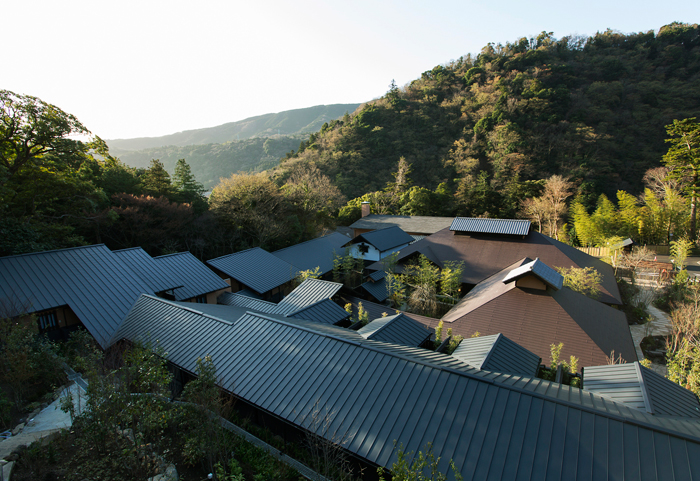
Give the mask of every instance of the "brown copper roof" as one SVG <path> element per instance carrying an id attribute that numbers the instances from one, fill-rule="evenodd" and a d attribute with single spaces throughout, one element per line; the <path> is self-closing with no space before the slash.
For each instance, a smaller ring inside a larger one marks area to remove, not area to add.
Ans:
<path id="1" fill-rule="evenodd" d="M 458 235 L 446 228 L 415 243 L 401 250 L 399 256 L 399 260 L 421 252 L 440 267 L 446 260 L 463 261 L 466 266 L 462 280 L 465 284 L 477 284 L 515 262 L 526 257 L 533 259 L 538 258 L 550 267 L 594 267 L 602 276 L 602 291 L 599 301 L 609 304 L 621 305 L 621 299 L 611 266 L 570 246 L 531 230 L 528 236 L 480 235 Z M 381 265 L 377 262 L 368 268 L 372 269 L 381 269 Z"/>

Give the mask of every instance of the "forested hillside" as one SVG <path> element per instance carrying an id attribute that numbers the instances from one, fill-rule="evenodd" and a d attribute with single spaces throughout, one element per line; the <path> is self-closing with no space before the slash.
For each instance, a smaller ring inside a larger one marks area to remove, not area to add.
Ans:
<path id="1" fill-rule="evenodd" d="M 527 183 L 557 174 L 571 178 L 584 202 L 590 206 L 601 192 L 613 197 L 619 188 L 637 195 L 642 189 L 642 177 L 647 169 L 657 166 L 667 149 L 665 126 L 677 118 L 700 117 L 700 31 L 697 25 L 673 24 L 655 31 L 625 35 L 609 30 L 589 38 L 567 37 L 556 39 L 544 32 L 535 38 L 522 38 L 505 46 L 489 44 L 475 57 L 467 56 L 443 66 L 437 66 L 401 89 L 392 84 L 384 98 L 365 104 L 357 114 L 327 125 L 296 152 L 290 152 L 276 173 L 282 180 L 296 164 L 313 162 L 349 199 L 386 188 L 402 156 L 411 166 L 414 185 L 432 190 L 441 185 L 439 195 L 451 195 L 454 210 L 463 215 L 515 216 L 519 200 L 534 193 L 540 184 Z"/>
<path id="2" fill-rule="evenodd" d="M 352 113 L 360 104 L 334 104 L 332 105 L 321 105 L 312 107 L 262 115 L 213 127 L 185 131 L 165 136 L 128 139 L 105 140 L 112 151 L 139 150 L 148 149 L 165 146 L 180 146 L 213 144 L 257 137 L 268 137 L 277 135 L 290 136 L 318 131 L 324 123 L 340 117 L 347 112 Z"/>
<path id="3" fill-rule="evenodd" d="M 256 172 L 276 167 L 279 163 L 279 159 L 291 149 L 297 148 L 305 136 L 298 135 L 294 136 L 278 136 L 266 138 L 255 138 L 218 144 L 175 146 L 167 146 L 135 151 L 122 151 L 118 149 L 112 149 L 111 153 L 127 165 L 137 168 L 147 168 L 152 159 L 160 159 L 169 172 L 172 172 L 178 159 L 186 159 L 191 166 L 193 174 L 200 180 L 206 189 L 210 189 L 216 185 L 221 177 L 229 177 L 232 173 L 243 172 Z"/>

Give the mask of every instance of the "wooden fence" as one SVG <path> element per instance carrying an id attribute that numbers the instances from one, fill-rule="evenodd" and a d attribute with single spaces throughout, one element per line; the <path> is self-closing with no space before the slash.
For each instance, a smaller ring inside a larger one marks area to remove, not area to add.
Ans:
<path id="1" fill-rule="evenodd" d="M 610 247 L 577 247 L 577 249 L 590 255 L 597 257 L 601 257 L 610 256 Z M 653 252 L 658 255 L 669 255 L 670 251 L 670 247 L 667 245 L 647 245 L 646 247 Z"/>

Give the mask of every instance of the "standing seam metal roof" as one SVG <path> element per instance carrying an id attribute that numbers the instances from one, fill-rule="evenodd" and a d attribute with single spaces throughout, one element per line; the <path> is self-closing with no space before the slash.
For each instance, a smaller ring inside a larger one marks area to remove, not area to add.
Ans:
<path id="1" fill-rule="evenodd" d="M 318 279 L 309 278 L 305 280 L 290 293 L 279 302 L 278 306 L 284 306 L 286 313 L 292 313 L 299 310 L 314 304 L 322 300 L 331 298 L 342 288 L 342 284 Z"/>
<path id="2" fill-rule="evenodd" d="M 383 278 L 378 281 L 374 282 L 369 281 L 361 284 L 362 289 L 363 288 L 377 300 L 377 301 L 382 302 L 388 298 L 388 292 L 387 287 L 386 280 L 387 279 Z"/>
<path id="3" fill-rule="evenodd" d="M 403 314 L 394 315 L 376 319 L 356 331 L 365 338 L 380 341 L 387 342 L 409 346 L 418 347 L 430 337 L 434 331 L 428 328 Z"/>
<path id="4" fill-rule="evenodd" d="M 564 279 L 562 275 L 538 259 L 534 260 L 516 268 L 509 272 L 503 280 L 504 283 L 508 283 L 518 279 L 529 274 L 533 274 L 552 288 L 558 290 L 562 288 Z"/>
<path id="5" fill-rule="evenodd" d="M 346 245 L 356 243 L 363 240 L 376 248 L 381 252 L 385 252 L 392 249 L 412 243 L 415 240 L 409 235 L 398 227 L 393 226 L 364 233 L 357 236 L 352 240 L 346 243 Z"/>
<path id="6" fill-rule="evenodd" d="M 262 295 L 263 294 L 290 281 L 295 277 L 300 269 L 258 247 L 249 249 L 210 260 L 206 263 Z"/>
<path id="7" fill-rule="evenodd" d="M 635 408 L 652 414 L 674 416 L 683 416 L 700 418 L 700 404 L 697 397 L 692 391 L 685 389 L 635 361 L 634 363 L 585 367 L 583 383 L 586 389 Z"/>
<path id="8" fill-rule="evenodd" d="M 188 251 L 155 257 L 154 260 L 171 272 L 177 284 L 183 286 L 175 290 L 175 298 L 179 301 L 193 298 L 219 290 L 229 288 L 229 285 L 213 272 L 203 263 Z"/>
<path id="9" fill-rule="evenodd" d="M 157 262 L 147 253 L 140 247 L 112 251 L 115 256 L 119 259 L 148 285 L 152 291 L 157 293 L 183 286 L 175 281 L 176 276 L 168 270 L 165 264 Z"/>
<path id="10" fill-rule="evenodd" d="M 295 324 L 248 313 L 231 324 L 194 314 L 164 300 L 143 296 L 136 304 L 113 339 L 139 340 L 148 335 L 167 351 L 169 361 L 193 373 L 199 356 L 212 355 L 224 388 L 269 413 L 300 426 L 309 426 L 309 413 L 318 405 L 334 413 L 327 432 L 348 434 L 347 450 L 380 466 L 390 467 L 396 459 L 395 442 L 403 445 L 406 452 L 418 452 L 430 441 L 442 472 L 449 473 L 447 464 L 451 459 L 466 479 L 565 479 L 569 480 L 695 478 L 700 477 L 700 424 L 694 420 L 653 416 L 587 391 L 528 377 L 477 371 L 447 355 L 368 340 L 357 342 L 348 330 L 295 320 Z M 247 340 L 263 336 L 267 339 L 264 350 Z"/>
<path id="11" fill-rule="evenodd" d="M 0 258 L 0 297 L 17 301 L 28 308 L 28 312 L 42 311 L 68 305 L 101 346 L 105 347 L 109 339 L 140 294 L 155 292 L 103 244 L 89 246 L 33 253 Z"/>
<path id="12" fill-rule="evenodd" d="M 479 369 L 519 375 L 535 376 L 539 368 L 540 357 L 521 346 L 499 333 L 494 335 L 463 339 L 451 356 Z"/>
<path id="13" fill-rule="evenodd" d="M 450 227 L 451 231 L 474 233 L 501 234 L 518 235 L 527 235 L 530 228 L 530 221 L 526 220 L 508 219 L 467 218 L 461 217 L 455 218 Z"/>
<path id="14" fill-rule="evenodd" d="M 335 324 L 348 318 L 351 315 L 330 299 L 324 299 L 312 305 L 308 306 L 288 315 L 288 317 L 329 324 Z"/>
<path id="15" fill-rule="evenodd" d="M 343 250 L 342 246 L 348 242 L 349 238 L 342 234 L 334 232 L 326 236 L 318 238 L 286 248 L 272 252 L 273 255 L 284 261 L 297 267 L 301 270 L 312 270 L 319 266 L 322 275 L 333 270 L 333 260 L 337 254 L 341 254 Z"/>

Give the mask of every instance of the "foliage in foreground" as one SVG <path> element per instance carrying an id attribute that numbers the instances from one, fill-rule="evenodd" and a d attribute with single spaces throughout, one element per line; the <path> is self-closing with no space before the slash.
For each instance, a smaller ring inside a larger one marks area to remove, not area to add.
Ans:
<path id="1" fill-rule="evenodd" d="M 432 448 L 432 443 L 428 443 L 425 447 L 414 456 L 414 452 L 406 452 L 401 444 L 396 451 L 397 459 L 393 464 L 391 470 L 391 481 L 445 481 L 447 477 L 446 473 L 441 472 L 439 466 L 441 458 L 434 455 Z M 460 481 L 463 479 L 452 460 L 450 460 L 449 465 L 456 481 Z M 379 481 L 385 481 L 386 470 L 381 467 L 378 469 Z"/>

